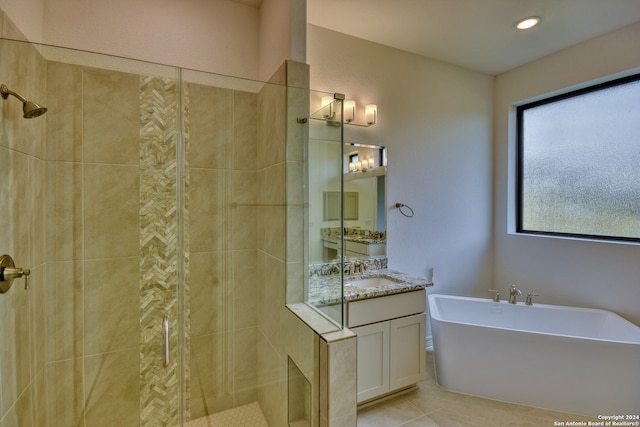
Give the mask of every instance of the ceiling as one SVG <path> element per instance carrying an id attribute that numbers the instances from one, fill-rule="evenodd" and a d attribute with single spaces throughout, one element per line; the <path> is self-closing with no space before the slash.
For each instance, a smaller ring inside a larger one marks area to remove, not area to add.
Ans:
<path id="1" fill-rule="evenodd" d="M 424 56 L 494 75 L 547 55 L 588 39 L 640 21 L 640 0 L 307 0 L 308 23 Z M 526 31 L 519 31 L 514 28 L 515 21 L 528 16 L 538 16 L 543 19 L 538 26 Z"/>

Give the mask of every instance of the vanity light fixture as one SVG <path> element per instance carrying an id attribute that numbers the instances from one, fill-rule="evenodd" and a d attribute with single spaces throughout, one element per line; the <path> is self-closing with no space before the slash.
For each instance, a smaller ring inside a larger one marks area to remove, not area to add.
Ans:
<path id="1" fill-rule="evenodd" d="M 333 108 L 334 96 L 323 96 L 321 99 L 321 108 L 323 112 L 323 117 L 326 119 L 333 118 Z"/>
<path id="2" fill-rule="evenodd" d="M 336 126 L 340 126 L 340 121 L 346 125 L 350 125 L 362 127 L 368 127 L 377 123 L 377 104 L 369 104 L 365 106 L 365 122 L 358 122 L 356 112 L 357 108 L 355 100 L 345 100 L 345 94 L 336 93 L 334 95 L 321 96 L 321 106 L 319 110 L 312 114 L 312 117 L 324 120 L 327 125 Z M 335 103 L 342 100 L 342 106 Z M 342 109 L 342 119 L 340 118 L 341 114 Z"/>
<path id="3" fill-rule="evenodd" d="M 368 167 L 369 169 L 373 169 L 374 165 L 374 160 L 373 158 L 369 158 L 367 161 L 368 163 Z"/>
<path id="4" fill-rule="evenodd" d="M 350 123 L 354 121 L 356 113 L 356 104 L 354 100 L 347 100 L 345 101 L 344 102 L 344 122 L 346 123 Z"/>
<path id="5" fill-rule="evenodd" d="M 376 124 L 377 122 L 377 105 L 375 104 L 370 104 L 365 106 L 365 119 L 366 123 L 370 126 Z"/>
<path id="6" fill-rule="evenodd" d="M 356 117 L 356 102 L 353 100 L 345 100 L 343 107 L 343 123 L 346 125 L 350 125 L 362 127 L 368 127 L 377 124 L 377 105 L 373 104 L 369 104 L 365 106 L 365 112 L 364 116 L 365 122 L 357 122 Z"/>
<path id="7" fill-rule="evenodd" d="M 539 24 L 541 20 L 541 18 L 537 16 L 532 16 L 520 20 L 516 23 L 515 27 L 519 30 L 524 30 L 529 29 Z"/>

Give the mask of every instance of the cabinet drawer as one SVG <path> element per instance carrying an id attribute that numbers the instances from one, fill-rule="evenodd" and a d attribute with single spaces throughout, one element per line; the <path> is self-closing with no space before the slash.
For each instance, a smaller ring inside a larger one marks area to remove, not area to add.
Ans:
<path id="1" fill-rule="evenodd" d="M 347 327 L 354 327 L 425 312 L 426 310 L 426 289 L 368 299 L 349 302 L 347 308 Z"/>
<path id="2" fill-rule="evenodd" d="M 348 251 L 354 252 L 366 255 L 368 255 L 368 245 L 364 243 L 349 241 L 348 239 L 345 243 L 346 249 Z"/>

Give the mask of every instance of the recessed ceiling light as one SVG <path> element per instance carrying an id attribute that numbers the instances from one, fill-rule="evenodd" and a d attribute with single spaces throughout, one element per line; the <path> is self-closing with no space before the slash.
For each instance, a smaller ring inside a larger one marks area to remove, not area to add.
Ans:
<path id="1" fill-rule="evenodd" d="M 532 16 L 534 17 L 528 17 L 521 20 L 516 23 L 516 28 L 520 30 L 523 30 L 531 28 L 535 26 L 540 22 L 541 18 L 536 16 Z"/>

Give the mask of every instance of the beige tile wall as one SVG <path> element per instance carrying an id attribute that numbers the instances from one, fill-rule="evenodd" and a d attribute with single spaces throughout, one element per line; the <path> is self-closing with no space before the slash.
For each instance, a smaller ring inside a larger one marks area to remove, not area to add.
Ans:
<path id="1" fill-rule="evenodd" d="M 45 123 L 43 118 L 28 120 L 23 119 L 20 101 L 10 96 L 7 100 L 0 100 L 0 197 L 4 201 L 0 205 L 0 254 L 12 255 L 17 267 L 31 268 L 31 290 L 25 291 L 23 279 L 15 280 L 10 290 L 0 296 L 0 321 L 3 326 L 0 333 L 0 427 L 18 425 L 33 426 L 41 421 L 45 376 L 45 360 L 43 356 L 45 344 L 44 323 L 45 246 L 44 233 L 44 184 L 45 164 L 43 155 Z M 10 89 L 38 102 L 44 103 L 46 65 L 35 48 L 26 43 L 0 39 L 0 78 Z M 19 39 L 24 38 L 9 19 L 0 10 L 0 35 Z"/>
<path id="2" fill-rule="evenodd" d="M 133 75 L 52 62 L 47 67 L 48 108 L 47 119 L 47 207 L 51 215 L 47 215 L 48 259 L 48 284 L 46 288 L 47 344 L 47 417 L 50 425 L 103 425 L 126 424 L 140 418 L 139 391 L 140 290 L 139 285 L 139 189 L 140 172 L 138 164 L 139 137 L 139 77 Z"/>
<path id="3" fill-rule="evenodd" d="M 256 134 L 257 96 L 251 93 L 190 83 L 188 87 L 189 99 L 189 212 L 191 319 L 192 351 L 190 367 L 191 373 L 191 420 L 236 406 L 257 401 L 257 321 L 256 310 L 258 297 L 257 256 L 257 212 Z"/>
<path id="4" fill-rule="evenodd" d="M 283 346 L 283 312 L 286 271 L 285 258 L 285 241 L 283 232 L 285 225 L 284 205 L 285 199 L 285 132 L 283 120 L 286 106 L 286 90 L 284 85 L 286 77 L 286 68 L 282 67 L 273 78 L 274 82 L 265 86 L 258 95 L 258 150 L 257 166 L 259 187 L 258 192 L 258 201 L 260 208 L 258 215 L 258 275 L 260 279 L 258 315 L 259 332 L 258 337 L 259 391 L 259 402 L 269 425 L 287 425 L 286 400 L 286 387 L 287 361 Z"/>

